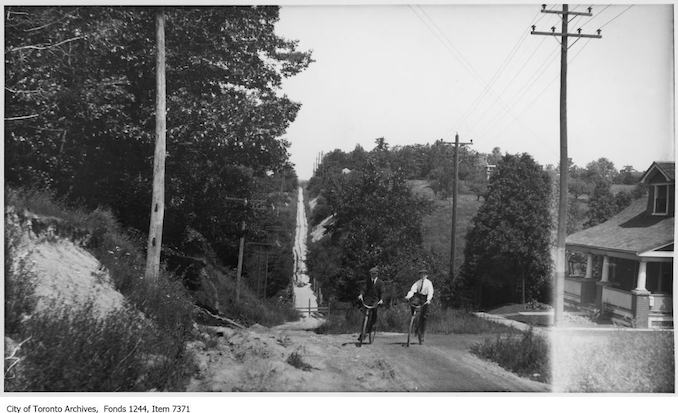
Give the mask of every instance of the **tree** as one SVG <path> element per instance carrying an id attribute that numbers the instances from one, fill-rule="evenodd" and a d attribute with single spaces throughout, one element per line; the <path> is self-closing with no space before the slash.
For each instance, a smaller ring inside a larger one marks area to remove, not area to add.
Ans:
<path id="1" fill-rule="evenodd" d="M 369 153 L 363 165 L 356 165 L 350 174 L 339 174 L 324 181 L 326 185 L 321 190 L 322 196 L 326 199 L 330 214 L 334 215 L 333 221 L 327 228 L 330 237 L 322 241 L 322 246 L 314 247 L 310 255 L 309 268 L 311 272 L 317 271 L 323 282 L 323 289 L 341 300 L 354 299 L 360 284 L 372 266 L 379 266 L 382 270 L 382 276 L 385 280 L 398 282 L 406 263 L 416 259 L 424 260 L 424 254 L 421 248 L 421 222 L 430 205 L 429 201 L 415 197 L 406 184 L 403 172 L 398 170 L 394 171 L 380 165 L 382 153 L 374 151 Z"/>
<path id="2" fill-rule="evenodd" d="M 551 220 L 549 209 L 551 181 L 548 174 L 528 154 L 516 155 L 507 154 L 502 159 L 490 179 L 485 201 L 474 218 L 472 227 L 467 236 L 465 260 L 453 289 L 455 294 L 454 303 L 461 304 L 465 301 L 472 301 L 475 305 L 486 307 L 501 304 L 513 300 L 524 301 L 528 299 L 543 300 L 546 296 L 550 265 L 549 244 Z"/>
<path id="3" fill-rule="evenodd" d="M 151 198 L 155 108 L 155 47 L 154 20 L 156 7 L 9 7 L 5 15 L 6 120 L 5 125 L 5 175 L 8 185 L 48 188 L 72 203 L 89 209 L 108 204 L 122 223 L 145 234 L 149 227 L 148 203 Z M 309 52 L 299 50 L 297 42 L 285 39 L 274 33 L 279 14 L 279 7 L 166 7 L 167 109 L 167 147 L 163 253 L 187 244 L 193 230 L 203 234 L 225 264 L 232 264 L 237 251 L 238 224 L 242 219 L 256 214 L 224 201 L 225 197 L 260 198 L 269 196 L 258 182 L 266 179 L 266 172 L 289 168 L 288 142 L 281 138 L 301 106 L 280 92 L 283 80 L 304 70 L 312 61 Z"/>
<path id="4" fill-rule="evenodd" d="M 614 197 L 611 192 L 609 183 L 605 181 L 598 181 L 595 186 L 589 202 L 589 209 L 587 213 L 588 220 L 585 222 L 584 227 L 586 228 L 594 226 L 606 221 L 617 212 L 617 205 Z"/>
<path id="5" fill-rule="evenodd" d="M 586 167 L 584 174 L 589 181 L 594 183 L 602 180 L 610 184 L 613 182 L 618 174 L 617 170 L 612 162 L 606 158 L 602 157 L 595 161 L 590 162 Z"/>

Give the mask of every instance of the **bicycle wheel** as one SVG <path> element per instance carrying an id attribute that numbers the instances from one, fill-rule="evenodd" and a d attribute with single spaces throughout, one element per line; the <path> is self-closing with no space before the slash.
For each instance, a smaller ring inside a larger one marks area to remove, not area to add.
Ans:
<path id="1" fill-rule="evenodd" d="M 361 333 L 359 337 L 359 346 L 361 346 L 363 341 L 366 337 L 368 320 L 369 317 L 367 316 L 370 315 L 366 312 L 363 323 Z"/>
<path id="2" fill-rule="evenodd" d="M 415 321 L 415 315 L 412 315 L 411 318 L 409 326 L 407 338 L 407 342 L 406 346 L 408 347 L 410 346 L 410 342 L 411 336 L 413 332 L 413 329 Z"/>

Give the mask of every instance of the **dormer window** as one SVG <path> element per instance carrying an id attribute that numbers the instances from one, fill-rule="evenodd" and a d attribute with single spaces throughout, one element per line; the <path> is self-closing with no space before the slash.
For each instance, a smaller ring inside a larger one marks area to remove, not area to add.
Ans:
<path id="1" fill-rule="evenodd" d="M 667 215 L 668 211 L 668 184 L 664 184 L 662 185 L 653 185 L 654 189 L 653 212 L 652 210 L 653 215 Z"/>

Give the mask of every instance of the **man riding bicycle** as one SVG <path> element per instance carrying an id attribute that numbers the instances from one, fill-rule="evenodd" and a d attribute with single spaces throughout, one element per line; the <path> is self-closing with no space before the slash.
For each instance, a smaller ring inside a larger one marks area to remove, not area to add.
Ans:
<path id="1" fill-rule="evenodd" d="M 360 294 L 358 298 L 361 302 L 365 302 L 369 305 L 374 305 L 375 303 L 378 305 L 383 304 L 382 296 L 384 288 L 384 282 L 378 278 L 379 269 L 376 267 L 372 267 L 369 271 L 370 276 Z M 377 319 L 377 309 L 376 307 L 372 309 L 366 332 L 367 335 L 372 331 L 373 327 L 376 323 Z M 363 338 L 359 337 L 359 341 Z"/>
<path id="2" fill-rule="evenodd" d="M 424 269 L 419 270 L 420 279 L 415 282 L 404 299 L 408 300 L 412 299 L 411 303 L 417 306 L 424 304 L 421 310 L 420 321 L 418 328 L 421 339 L 419 340 L 423 345 L 423 339 L 425 331 L 428 308 L 433 296 L 434 291 L 432 283 L 428 278 L 428 271 Z M 411 308 L 412 314 L 414 314 L 415 309 Z"/>

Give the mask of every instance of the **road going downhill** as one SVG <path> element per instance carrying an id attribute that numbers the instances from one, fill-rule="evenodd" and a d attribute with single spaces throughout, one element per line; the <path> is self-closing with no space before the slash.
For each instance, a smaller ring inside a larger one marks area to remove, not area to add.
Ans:
<path id="1" fill-rule="evenodd" d="M 374 344 L 357 347 L 356 334 L 319 335 L 309 330 L 319 326 L 323 320 L 302 311 L 302 320 L 270 328 L 256 325 L 248 329 L 238 330 L 222 327 L 212 327 L 216 343 L 210 348 L 196 342 L 194 351 L 199 364 L 198 372 L 189 385 L 187 391 L 286 391 L 309 392 L 386 391 L 405 392 L 549 392 L 549 386 L 517 376 L 492 363 L 475 357 L 469 350 L 472 344 L 492 336 L 472 335 L 427 335 L 425 345 L 404 346 L 407 337 L 403 334 L 377 332 Z M 296 232 L 294 250 L 294 283 L 295 305 L 299 307 L 316 306 L 316 298 L 310 285 L 305 263 L 308 228 L 303 200 L 303 191 L 299 188 Z"/>

